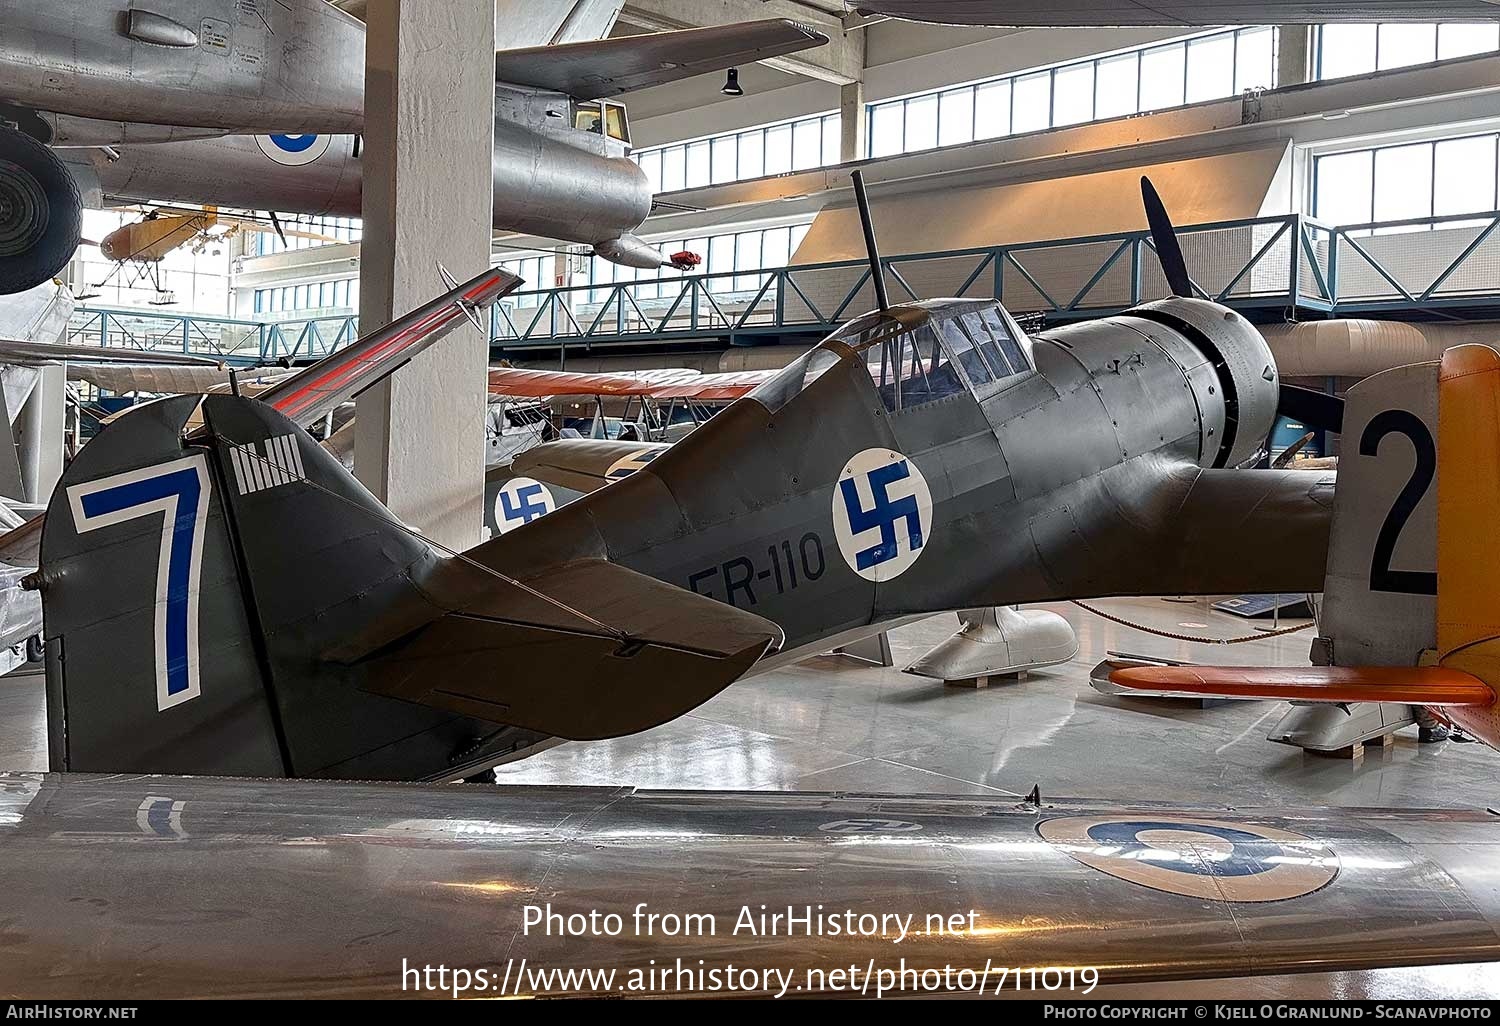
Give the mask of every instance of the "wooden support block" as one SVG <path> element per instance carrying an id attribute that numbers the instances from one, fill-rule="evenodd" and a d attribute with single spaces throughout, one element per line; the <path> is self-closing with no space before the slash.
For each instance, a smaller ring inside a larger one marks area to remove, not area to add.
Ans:
<path id="1" fill-rule="evenodd" d="M 988 688 L 990 678 L 986 676 L 979 677 L 965 680 L 950 680 L 943 682 L 948 686 L 972 688 L 976 690 Z"/>
<path id="2" fill-rule="evenodd" d="M 1355 762 L 1363 760 L 1365 747 L 1363 743 L 1357 743 L 1335 750 L 1303 749 L 1308 754 L 1325 758 L 1344 760 Z"/>
<path id="3" fill-rule="evenodd" d="M 1379 747 L 1383 749 L 1387 749 L 1392 748 L 1395 744 L 1395 736 L 1393 731 L 1364 741 L 1363 744 L 1370 747 Z"/>

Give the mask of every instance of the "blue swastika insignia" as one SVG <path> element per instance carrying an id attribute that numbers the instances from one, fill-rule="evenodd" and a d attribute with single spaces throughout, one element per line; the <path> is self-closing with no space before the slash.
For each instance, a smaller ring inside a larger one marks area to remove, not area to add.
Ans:
<path id="1" fill-rule="evenodd" d="M 549 512 L 549 507 L 541 497 L 544 490 L 540 484 L 534 484 L 517 489 L 515 493 L 501 492 L 500 497 L 504 519 L 508 521 L 519 521 L 524 524 Z"/>
<path id="2" fill-rule="evenodd" d="M 527 477 L 516 477 L 506 481 L 495 495 L 492 507 L 494 529 L 503 534 L 521 527 L 555 510 L 557 506 L 554 495 L 543 483 Z"/>
<path id="3" fill-rule="evenodd" d="M 933 529 L 933 501 L 927 484 L 916 463 L 902 454 L 886 449 L 868 449 L 856 455 L 845 465 L 833 491 L 833 519 L 836 539 L 847 565 L 862 577 L 876 582 L 894 579 L 911 566 L 926 548 Z"/>
<path id="4" fill-rule="evenodd" d="M 840 480 L 840 490 L 848 515 L 851 529 L 855 535 L 878 527 L 881 538 L 880 543 L 856 552 L 856 569 L 863 570 L 898 558 L 896 525 L 904 522 L 910 548 L 915 551 L 923 546 L 923 532 L 920 514 L 915 497 L 907 496 L 894 500 L 889 497 L 887 489 L 892 482 L 909 478 L 910 472 L 906 461 L 877 468 L 867 475 L 874 502 L 869 511 L 863 508 L 854 479 Z"/>

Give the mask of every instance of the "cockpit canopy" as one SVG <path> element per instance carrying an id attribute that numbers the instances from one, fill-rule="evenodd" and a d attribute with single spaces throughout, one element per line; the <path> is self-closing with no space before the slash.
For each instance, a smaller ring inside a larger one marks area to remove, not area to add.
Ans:
<path id="1" fill-rule="evenodd" d="M 846 345 L 861 355 L 889 413 L 901 411 L 967 391 L 984 396 L 994 391 L 998 384 L 1033 370 L 1022 332 L 997 301 L 942 300 L 894 308 L 886 314 L 874 314 L 851 323 L 829 339 Z"/>
<path id="2" fill-rule="evenodd" d="M 868 371 L 888 412 L 897 413 L 967 391 L 984 399 L 1017 378 L 1033 372 L 1029 340 L 999 302 L 946 299 L 899 305 L 886 311 L 867 314 L 844 325 L 813 350 L 760 387 L 751 395 L 774 410 L 843 359 L 860 360 Z"/>
<path id="3" fill-rule="evenodd" d="M 625 106 L 621 103 L 601 100 L 577 101 L 574 106 L 574 126 L 577 130 L 606 136 L 627 146 L 631 144 L 629 124 Z"/>

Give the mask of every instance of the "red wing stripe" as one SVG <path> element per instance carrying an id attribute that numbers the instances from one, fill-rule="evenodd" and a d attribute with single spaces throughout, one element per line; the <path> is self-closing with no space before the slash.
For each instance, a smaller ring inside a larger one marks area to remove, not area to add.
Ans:
<path id="1" fill-rule="evenodd" d="M 391 354 L 399 353 L 405 347 L 448 325 L 463 313 L 455 303 L 449 303 L 425 315 L 419 320 L 401 328 L 366 351 L 347 361 L 330 358 L 332 363 L 306 382 L 274 400 L 271 404 L 285 415 L 294 416 L 324 396 L 356 380 L 360 374 Z M 510 276 L 505 272 L 495 270 L 461 294 L 463 300 L 473 304 L 487 300 Z M 356 341 L 347 351 L 356 353 L 360 343 Z"/>
<path id="2" fill-rule="evenodd" d="M 1220 697 L 1341 703 L 1346 702 L 1384 702 L 1431 706 L 1489 706 L 1495 704 L 1496 694 L 1483 680 L 1460 671 L 1438 667 L 1272 667 L 1148 666 L 1119 669 L 1110 673 L 1110 681 L 1122 687 L 1146 691 L 1165 691 Z"/>

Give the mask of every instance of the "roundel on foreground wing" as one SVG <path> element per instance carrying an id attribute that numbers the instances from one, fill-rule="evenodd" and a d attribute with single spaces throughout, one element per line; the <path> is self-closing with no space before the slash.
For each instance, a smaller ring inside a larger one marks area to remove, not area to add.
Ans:
<path id="1" fill-rule="evenodd" d="M 933 502 L 928 484 L 915 462 L 900 453 L 886 448 L 871 448 L 858 453 L 846 463 L 832 492 L 832 520 L 838 547 L 847 565 L 863 578 L 877 583 L 894 579 L 913 566 L 926 547 L 933 525 Z"/>
<path id="2" fill-rule="evenodd" d="M 1058 818 L 1038 824 L 1038 835 L 1072 858 L 1110 876 L 1163 892 L 1196 898 L 1237 902 L 1270 902 L 1302 897 L 1331 884 L 1340 869 L 1337 855 L 1323 843 L 1287 830 L 1234 821 L 1144 813 L 1130 816 Z"/>
<path id="3" fill-rule="evenodd" d="M 274 161 L 285 166 L 301 166 L 312 163 L 328 152 L 333 136 L 312 134 L 276 134 L 256 137 L 257 144 L 263 153 Z"/>

